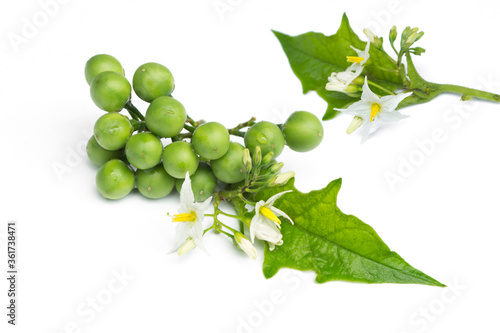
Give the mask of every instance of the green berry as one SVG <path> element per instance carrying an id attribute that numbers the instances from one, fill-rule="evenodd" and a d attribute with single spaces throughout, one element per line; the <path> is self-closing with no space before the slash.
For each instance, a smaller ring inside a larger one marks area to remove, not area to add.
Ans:
<path id="1" fill-rule="evenodd" d="M 171 192 L 173 188 L 175 183 L 175 179 L 168 174 L 164 169 L 163 165 L 159 164 L 153 168 L 146 170 L 137 170 L 136 174 L 137 176 L 137 187 L 141 194 L 146 197 L 152 199 L 157 199 L 162 198 L 166 196 Z"/>
<path id="2" fill-rule="evenodd" d="M 174 89 L 174 79 L 172 73 L 163 65 L 156 63 L 146 63 L 138 68 L 134 74 L 133 79 L 133 88 L 138 97 L 147 102 L 151 102 L 158 97 L 170 95 Z"/>
<path id="3" fill-rule="evenodd" d="M 149 169 L 157 165 L 161 159 L 163 151 L 163 144 L 157 136 L 151 133 L 139 133 L 134 135 L 129 138 L 126 144 L 125 151 L 127 158 L 131 165 L 132 165 L 138 169 Z"/>
<path id="4" fill-rule="evenodd" d="M 230 184 L 239 182 L 245 179 L 245 175 L 243 161 L 243 152 L 245 148 L 240 144 L 235 142 L 231 142 L 228 151 L 220 158 L 216 160 L 212 160 L 210 163 L 212 168 L 212 170 L 216 177 L 223 182 Z"/>
<path id="5" fill-rule="evenodd" d="M 228 151 L 230 140 L 228 131 L 222 124 L 215 122 L 209 122 L 197 127 L 193 134 L 192 141 L 195 152 L 203 158 L 213 160 L 221 157 Z"/>
<path id="6" fill-rule="evenodd" d="M 274 152 L 274 158 L 280 155 L 283 150 L 285 142 L 283 134 L 277 125 L 266 121 L 262 121 L 257 123 L 248 129 L 245 135 L 244 139 L 245 145 L 251 152 L 255 151 L 256 146 L 261 146 L 262 156 L 264 156 L 270 152 Z"/>
<path id="7" fill-rule="evenodd" d="M 114 151 L 107 150 L 99 145 L 94 136 L 89 139 L 86 149 L 88 158 L 96 165 L 100 167 L 108 161 L 112 159 L 121 159 L 124 154 L 124 150 L 122 149 Z"/>
<path id="8" fill-rule="evenodd" d="M 131 90 L 131 86 L 127 79 L 122 75 L 115 72 L 108 71 L 98 74 L 92 81 L 90 87 L 91 98 L 98 107 L 108 112 L 119 111 L 123 109 L 130 98 Z"/>
<path id="9" fill-rule="evenodd" d="M 214 175 L 210 168 L 210 166 L 202 162 L 199 166 L 196 172 L 192 175 L 190 175 L 192 191 L 193 190 L 195 201 L 199 202 L 204 201 L 210 197 L 214 192 L 217 184 L 217 180 Z M 184 182 L 184 179 L 178 179 L 175 184 L 176 188 L 179 193 Z"/>
<path id="10" fill-rule="evenodd" d="M 166 146 L 163 153 L 163 163 L 164 167 L 168 174 L 175 178 L 179 178 L 180 179 L 185 177 L 186 172 L 189 172 L 190 175 L 195 173 L 197 169 L 199 164 L 199 160 L 192 147 L 192 145 L 184 141 L 177 141 L 179 142 L 174 142 Z"/>
<path id="11" fill-rule="evenodd" d="M 120 199 L 126 196 L 134 188 L 135 180 L 134 172 L 121 160 L 114 159 L 107 162 L 98 170 L 96 177 L 96 183 L 98 190 L 102 196 L 108 199 Z"/>
<path id="12" fill-rule="evenodd" d="M 304 111 L 298 111 L 289 116 L 282 128 L 286 143 L 292 150 L 299 152 L 307 152 L 317 147 L 322 141 L 324 134 L 323 127 L 320 120 L 312 113 Z"/>
<path id="13" fill-rule="evenodd" d="M 117 150 L 123 148 L 134 129 L 128 118 L 118 113 L 114 112 L 105 114 L 96 121 L 94 128 L 94 136 L 99 145 L 105 149 L 110 150 Z"/>
<path id="14" fill-rule="evenodd" d="M 88 84 L 90 85 L 95 76 L 101 73 L 106 71 L 110 71 L 118 73 L 124 75 L 124 70 L 122 66 L 118 60 L 114 57 L 110 55 L 104 54 L 100 54 L 92 57 L 88 60 L 85 66 L 85 77 Z"/>
<path id="15" fill-rule="evenodd" d="M 146 124 L 149 130 L 160 137 L 172 137 L 180 133 L 182 130 L 186 121 L 187 117 L 186 111 L 183 105 L 178 101 L 171 97 L 163 96 L 155 99 L 150 105 L 147 110 L 145 118 L 146 118 Z"/>

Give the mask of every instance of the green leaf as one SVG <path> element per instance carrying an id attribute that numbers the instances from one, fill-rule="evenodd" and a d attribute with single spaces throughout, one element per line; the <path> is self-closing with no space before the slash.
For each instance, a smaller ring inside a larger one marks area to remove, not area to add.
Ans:
<path id="1" fill-rule="evenodd" d="M 343 214 L 337 206 L 337 197 L 341 184 L 341 179 L 334 180 L 324 189 L 307 193 L 302 193 L 295 188 L 293 178 L 286 186 L 265 190 L 256 195 L 256 200 L 265 200 L 276 193 L 290 189 L 294 191 L 283 196 L 275 203 L 276 207 L 282 210 L 292 218 L 294 225 L 284 221 L 282 225 L 283 244 L 272 251 L 266 248 L 263 270 L 266 278 L 274 276 L 281 268 L 286 267 L 304 271 L 309 270 L 316 272 L 316 281 L 320 283 L 336 280 L 371 283 L 410 283 L 437 286 L 445 286 L 439 282 L 411 266 L 388 247 L 371 227 L 354 216 Z"/>
<path id="2" fill-rule="evenodd" d="M 338 113 L 332 108 L 345 108 L 357 100 L 342 93 L 326 91 L 325 86 L 328 81 L 328 77 L 334 72 L 344 71 L 351 64 L 347 62 L 346 56 L 357 55 L 351 46 L 359 49 L 364 49 L 366 45 L 354 32 L 350 26 L 346 15 L 344 14 L 341 25 L 336 34 L 331 36 L 326 36 L 321 33 L 310 32 L 296 36 L 290 36 L 273 30 L 285 53 L 293 71 L 302 83 L 303 93 L 315 91 L 329 104 L 323 120 L 332 119 Z M 372 45 L 370 49 L 370 58 L 363 73 L 371 80 L 393 92 L 398 88 L 402 87 L 401 79 L 398 74 L 396 62 L 384 51 L 376 48 Z M 388 92 L 372 90 L 385 96 Z"/>

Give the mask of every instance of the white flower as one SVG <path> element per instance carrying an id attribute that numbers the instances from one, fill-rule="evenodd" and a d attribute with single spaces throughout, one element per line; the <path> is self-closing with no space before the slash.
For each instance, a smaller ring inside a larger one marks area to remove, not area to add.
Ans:
<path id="1" fill-rule="evenodd" d="M 254 247 L 250 241 L 241 233 L 239 232 L 235 232 L 234 237 L 235 235 L 235 240 L 238 245 L 250 258 L 255 259 L 257 258 L 257 253 Z"/>
<path id="2" fill-rule="evenodd" d="M 281 192 L 271 197 L 265 202 L 262 200 L 256 203 L 255 210 L 255 215 L 252 219 L 250 225 L 250 234 L 251 240 L 253 243 L 255 238 L 269 242 L 269 249 L 274 251 L 275 245 L 283 245 L 282 236 L 280 230 L 280 226 L 281 222 L 278 217 L 279 216 L 285 217 L 287 219 L 293 224 L 293 222 L 289 216 L 282 211 L 272 206 L 276 200 L 286 193 L 291 192 L 291 190 L 287 191 Z"/>
<path id="3" fill-rule="evenodd" d="M 366 46 L 364 51 L 360 50 L 357 49 L 352 46 L 351 47 L 357 54 L 357 56 L 347 56 L 347 61 L 353 63 L 348 69 L 350 68 L 353 70 L 357 68 L 359 66 L 364 66 L 364 65 L 368 60 L 370 56 L 369 53 L 370 46 L 371 42 L 366 42 Z"/>
<path id="4" fill-rule="evenodd" d="M 336 91 L 344 93 L 352 97 L 359 97 L 359 92 L 361 89 L 357 85 L 351 84 L 362 72 L 365 64 L 369 58 L 369 54 L 370 42 L 368 42 L 364 51 L 359 50 L 351 46 L 351 47 L 357 54 L 357 56 L 347 56 L 347 61 L 353 63 L 345 71 L 336 73 L 332 73 L 328 80 L 329 81 L 326 85 L 325 89 L 331 91 Z"/>
<path id="5" fill-rule="evenodd" d="M 361 73 L 364 67 L 358 66 L 353 72 L 349 69 L 356 64 L 352 64 L 346 71 L 337 73 L 332 73 L 328 80 L 329 81 L 326 85 L 325 89 L 331 91 L 336 91 L 344 93 L 352 97 L 356 97 L 356 93 L 358 97 L 361 90 L 357 85 L 351 84 L 353 80 L 357 78 Z"/>
<path id="6" fill-rule="evenodd" d="M 212 198 L 211 197 L 200 203 L 195 202 L 190 180 L 189 173 L 187 173 L 180 192 L 180 199 L 181 205 L 178 213 L 172 217 L 172 222 L 178 223 L 176 230 L 176 244 L 171 252 L 178 250 L 178 254 L 181 255 L 201 245 L 203 233 L 203 227 L 202 222 L 204 218 L 205 211 L 209 208 Z"/>
<path id="7" fill-rule="evenodd" d="M 367 79 L 365 78 L 361 100 L 352 104 L 346 109 L 334 109 L 343 113 L 362 118 L 363 120 L 361 124 L 357 121 L 358 126 L 362 126 L 363 130 L 362 143 L 367 139 L 369 134 L 377 130 L 382 122 L 396 121 L 408 117 L 395 110 L 401 101 L 413 93 L 400 93 L 396 95 L 391 95 L 379 97 L 370 90 Z M 355 131 L 352 128 L 350 132 Z"/>

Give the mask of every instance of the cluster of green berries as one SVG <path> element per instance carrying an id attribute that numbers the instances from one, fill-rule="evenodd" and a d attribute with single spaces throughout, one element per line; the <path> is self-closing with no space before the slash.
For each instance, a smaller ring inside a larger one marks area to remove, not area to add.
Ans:
<path id="1" fill-rule="evenodd" d="M 235 184 L 244 181 L 248 175 L 244 161 L 246 150 L 274 160 L 283 150 L 286 143 L 292 150 L 303 152 L 308 151 L 319 145 L 323 137 L 323 128 L 319 119 L 309 112 L 299 111 L 292 114 L 285 123 L 279 126 L 267 121 L 255 122 L 251 121 L 229 130 L 217 122 L 196 122 L 188 116 L 182 103 L 171 96 L 175 86 L 173 76 L 169 69 L 159 63 L 146 63 L 135 71 L 131 85 L 124 75 L 123 67 L 117 59 L 109 55 L 101 54 L 88 59 L 85 68 L 85 75 L 92 99 L 97 106 L 107 112 L 96 121 L 93 135 L 88 142 L 87 151 L 89 159 L 99 167 L 96 178 L 97 187 L 102 196 L 109 199 L 121 199 L 136 187 L 146 198 L 157 199 L 167 196 L 175 187 L 179 190 L 187 172 L 189 172 L 196 201 L 204 200 L 213 194 L 218 183 Z M 132 89 L 142 101 L 150 103 L 144 116 L 131 104 Z M 244 145 L 230 140 L 230 134 L 244 138 Z M 124 109 L 128 110 L 131 118 L 119 112 Z M 246 133 L 240 130 L 248 126 Z"/>

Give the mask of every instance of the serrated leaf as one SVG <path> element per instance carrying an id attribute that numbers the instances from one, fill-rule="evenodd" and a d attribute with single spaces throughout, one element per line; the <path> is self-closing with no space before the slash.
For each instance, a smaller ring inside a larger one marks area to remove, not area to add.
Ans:
<path id="1" fill-rule="evenodd" d="M 290 189 L 294 191 L 286 194 L 276 202 L 275 206 L 288 214 L 296 224 L 292 225 L 287 222 L 282 223 L 283 244 L 272 251 L 266 248 L 263 270 L 266 278 L 272 277 L 282 268 L 286 267 L 304 271 L 311 270 L 317 273 L 316 281 L 320 283 L 336 280 L 371 283 L 410 283 L 437 286 L 445 286 L 439 282 L 411 266 L 395 252 L 391 251 L 374 230 L 374 229 L 354 216 L 343 214 L 337 206 L 337 197 L 341 184 L 341 178 L 333 181 L 324 189 L 307 193 L 302 193 L 295 188 L 293 179 L 284 187 L 270 189 L 260 192 L 255 199 L 266 199 L 278 192 Z"/>
<path id="2" fill-rule="evenodd" d="M 326 91 L 325 86 L 331 73 L 343 71 L 351 64 L 347 62 L 346 56 L 357 54 L 351 47 L 352 46 L 358 49 L 364 49 L 366 45 L 354 32 L 350 26 L 346 15 L 344 14 L 341 25 L 336 34 L 331 36 L 326 36 L 321 33 L 310 32 L 296 36 L 290 36 L 277 31 L 273 31 L 280 42 L 283 49 L 286 54 L 293 71 L 302 83 L 303 93 L 315 91 L 329 104 L 323 120 L 332 119 L 338 113 L 333 108 L 344 108 L 358 100 L 341 93 Z M 381 86 L 393 92 L 403 85 L 397 71 L 396 62 L 388 56 L 385 52 L 372 46 L 370 50 L 370 59 L 365 68 L 364 74 Z M 373 90 L 381 95 L 387 94 L 387 92 Z"/>

